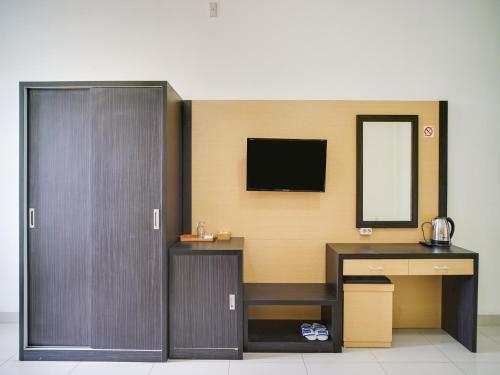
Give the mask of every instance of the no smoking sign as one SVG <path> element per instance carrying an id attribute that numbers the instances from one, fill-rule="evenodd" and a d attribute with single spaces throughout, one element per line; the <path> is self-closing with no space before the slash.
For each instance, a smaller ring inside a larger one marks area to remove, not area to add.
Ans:
<path id="1" fill-rule="evenodd" d="M 423 134 L 424 138 L 434 138 L 434 130 L 433 126 L 427 125 L 426 124 L 423 128 Z"/>

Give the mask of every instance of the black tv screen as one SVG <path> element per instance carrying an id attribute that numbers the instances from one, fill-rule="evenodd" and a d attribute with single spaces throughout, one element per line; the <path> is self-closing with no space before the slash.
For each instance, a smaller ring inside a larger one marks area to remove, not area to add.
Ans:
<path id="1" fill-rule="evenodd" d="M 315 192 L 325 192 L 326 149 L 327 140 L 305 139 L 282 139 L 260 138 L 247 138 L 247 191 L 292 191 Z"/>

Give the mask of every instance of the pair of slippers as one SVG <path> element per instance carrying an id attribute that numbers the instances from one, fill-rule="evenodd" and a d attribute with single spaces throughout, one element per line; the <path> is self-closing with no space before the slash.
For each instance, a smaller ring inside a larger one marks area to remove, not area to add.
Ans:
<path id="1" fill-rule="evenodd" d="M 325 325 L 318 323 L 313 323 L 312 325 L 308 323 L 303 323 L 301 326 L 302 336 L 306 338 L 307 340 L 312 341 L 316 340 L 323 341 L 328 340 L 329 333 Z"/>

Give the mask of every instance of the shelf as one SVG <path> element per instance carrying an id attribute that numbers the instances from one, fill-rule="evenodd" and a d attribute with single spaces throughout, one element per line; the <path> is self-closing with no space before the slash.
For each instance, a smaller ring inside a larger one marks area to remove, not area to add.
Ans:
<path id="1" fill-rule="evenodd" d="M 325 341 L 310 341 L 302 336 L 300 326 L 304 321 L 292 320 L 248 320 L 248 339 L 245 350 L 249 352 L 333 352 L 333 345 L 331 337 Z"/>
<path id="2" fill-rule="evenodd" d="M 336 301 L 336 296 L 334 292 L 328 288 L 327 284 L 321 283 L 244 283 L 244 303 L 248 305 L 333 305 Z"/>

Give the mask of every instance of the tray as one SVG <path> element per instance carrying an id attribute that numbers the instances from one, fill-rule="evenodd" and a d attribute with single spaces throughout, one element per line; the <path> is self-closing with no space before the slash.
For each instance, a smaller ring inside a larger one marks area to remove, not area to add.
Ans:
<path id="1" fill-rule="evenodd" d="M 216 239 L 215 235 L 214 238 L 210 239 L 200 239 L 197 235 L 191 234 L 182 234 L 184 235 L 180 235 L 180 241 L 183 242 L 214 242 Z"/>

